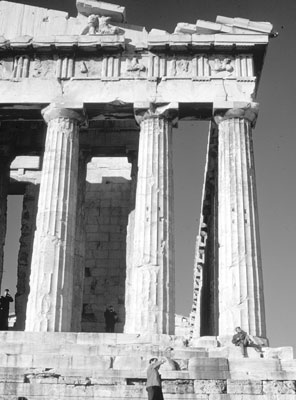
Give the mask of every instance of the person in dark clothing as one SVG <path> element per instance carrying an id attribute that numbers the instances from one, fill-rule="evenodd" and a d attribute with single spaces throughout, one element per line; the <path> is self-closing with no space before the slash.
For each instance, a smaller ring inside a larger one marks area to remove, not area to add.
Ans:
<path id="1" fill-rule="evenodd" d="M 163 363 L 167 361 L 168 360 L 164 359 L 158 360 L 157 358 L 153 358 L 149 360 L 149 365 L 147 369 L 147 378 L 146 389 L 148 393 L 148 400 L 164 400 L 161 385 L 161 377 L 158 370 Z"/>
<path id="2" fill-rule="evenodd" d="M 106 332 L 114 332 L 115 326 L 115 324 L 118 320 L 117 314 L 114 309 L 112 305 L 110 305 L 108 309 L 107 307 L 104 313 L 105 323 L 105 328 Z"/>
<path id="3" fill-rule="evenodd" d="M 0 297 L 0 330 L 8 330 L 8 326 L 9 308 L 10 302 L 13 302 L 13 299 L 9 293 L 9 289 L 5 289 L 3 296 Z"/>

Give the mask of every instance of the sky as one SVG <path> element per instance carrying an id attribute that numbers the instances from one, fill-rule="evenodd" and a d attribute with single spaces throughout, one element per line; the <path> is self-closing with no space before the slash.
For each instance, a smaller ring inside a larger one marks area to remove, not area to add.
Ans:
<path id="1" fill-rule="evenodd" d="M 267 335 L 273 347 L 292 346 L 296 349 L 296 317 L 295 313 L 296 295 L 296 273 L 294 247 L 296 249 L 296 178 L 295 161 L 296 133 L 295 126 L 296 80 L 294 76 L 296 63 L 295 39 L 296 35 L 296 0 L 121 0 L 112 2 L 126 7 L 128 23 L 145 26 L 149 32 L 153 27 L 173 32 L 177 22 L 195 23 L 196 19 L 201 19 L 214 22 L 217 15 L 246 18 L 255 21 L 267 21 L 272 23 L 279 34 L 277 38 L 271 39 L 267 53 L 256 101 L 260 103 L 259 117 L 253 135 L 254 143 L 262 259 L 263 263 L 264 286 L 267 326 Z M 207 123 L 179 123 L 179 129 L 174 131 L 175 218 L 176 232 L 176 270 L 177 287 L 176 300 L 178 313 L 189 314 L 192 300 L 192 278 L 195 238 L 198 228 L 208 129 Z M 34 0 L 18 1 L 14 2 L 67 11 L 72 16 L 76 16 L 75 0 Z M 15 211 L 14 203 L 9 200 L 10 209 Z M 7 241 L 14 248 L 13 240 L 8 236 Z"/>

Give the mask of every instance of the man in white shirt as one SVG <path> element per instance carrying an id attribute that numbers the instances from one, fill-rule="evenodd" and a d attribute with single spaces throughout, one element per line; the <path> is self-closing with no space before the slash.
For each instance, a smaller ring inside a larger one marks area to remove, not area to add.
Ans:
<path id="1" fill-rule="evenodd" d="M 161 377 L 159 373 L 159 368 L 162 364 L 166 362 L 168 360 L 164 359 L 159 360 L 156 358 L 151 358 L 149 362 L 149 366 L 147 370 L 147 378 L 146 389 L 148 393 L 148 400 L 164 400 L 162 392 L 161 383 Z"/>

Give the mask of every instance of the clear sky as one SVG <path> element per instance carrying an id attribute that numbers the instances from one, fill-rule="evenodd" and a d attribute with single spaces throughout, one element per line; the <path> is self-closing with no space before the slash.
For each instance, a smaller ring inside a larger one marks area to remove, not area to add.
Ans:
<path id="1" fill-rule="evenodd" d="M 246 18 L 255 21 L 270 21 L 280 36 L 270 42 L 261 79 L 257 100 L 260 104 L 259 118 L 253 134 L 254 140 L 260 226 L 268 336 L 272 346 L 282 346 L 293 345 L 296 349 L 296 320 L 295 315 L 296 293 L 295 285 L 296 275 L 294 248 L 296 248 L 296 213 L 294 208 L 296 203 L 295 130 L 296 80 L 295 76 L 296 54 L 296 0 L 136 0 L 116 0 L 112 2 L 126 7 L 128 23 L 146 26 L 147 30 L 154 28 L 163 29 L 172 32 L 178 22 L 194 23 L 198 19 L 215 21 L 217 15 Z M 181 123 L 174 134 L 175 182 L 176 256 L 177 278 L 177 312 L 188 314 L 192 298 L 192 275 L 195 237 L 198 227 L 203 174 L 206 154 L 207 123 Z M 19 1 L 14 2 L 67 11 L 74 17 L 76 14 L 75 0 L 33 0 Z"/>

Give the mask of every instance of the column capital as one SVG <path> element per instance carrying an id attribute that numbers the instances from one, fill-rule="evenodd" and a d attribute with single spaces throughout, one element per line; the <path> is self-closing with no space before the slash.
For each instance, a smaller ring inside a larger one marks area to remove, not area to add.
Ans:
<path id="1" fill-rule="evenodd" d="M 70 103 L 52 103 L 41 111 L 44 119 L 48 124 L 52 119 L 63 118 L 74 120 L 76 120 L 79 122 L 83 122 L 85 119 L 84 111 L 82 106 L 80 107 L 76 107 L 78 106 Z"/>
<path id="2" fill-rule="evenodd" d="M 179 104 L 176 102 L 170 103 L 160 104 L 145 102 L 141 102 L 137 103 L 134 103 L 134 112 L 135 118 L 138 124 L 141 124 L 145 119 L 161 118 L 168 119 L 172 121 L 173 125 L 177 125 L 178 118 Z"/>
<path id="3" fill-rule="evenodd" d="M 232 104 L 236 107 L 226 109 L 222 108 L 221 109 L 217 108 L 214 111 L 214 121 L 218 124 L 226 120 L 238 118 L 240 119 L 244 119 L 250 122 L 252 127 L 254 127 L 258 116 L 259 108 L 259 103 L 244 103 Z"/>

